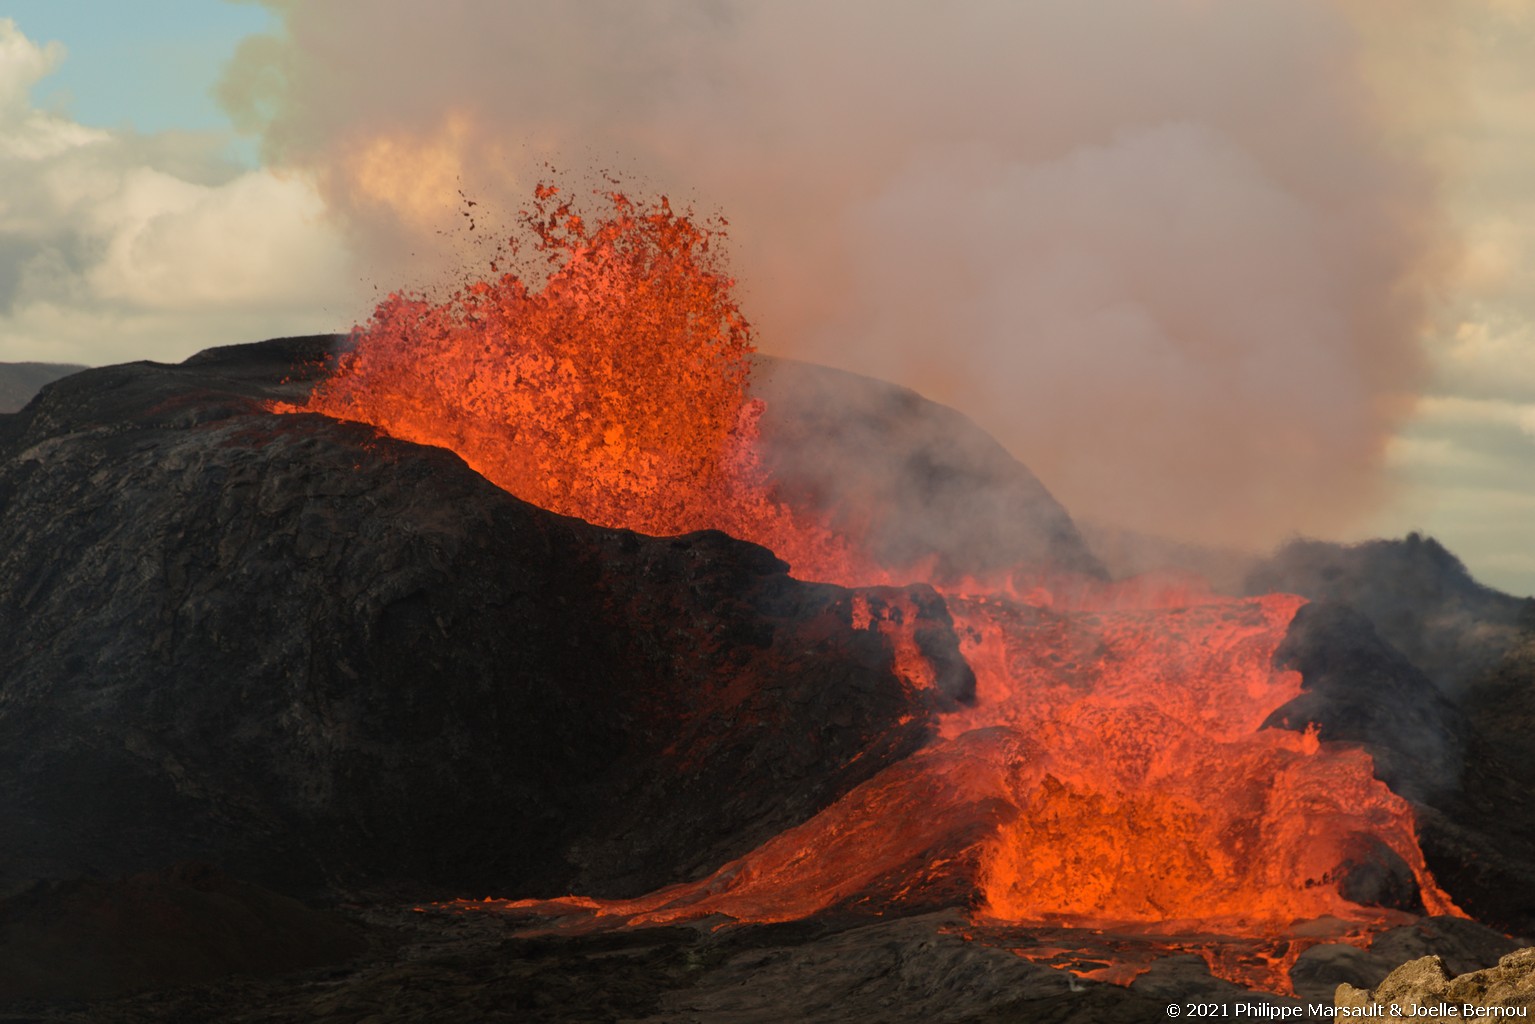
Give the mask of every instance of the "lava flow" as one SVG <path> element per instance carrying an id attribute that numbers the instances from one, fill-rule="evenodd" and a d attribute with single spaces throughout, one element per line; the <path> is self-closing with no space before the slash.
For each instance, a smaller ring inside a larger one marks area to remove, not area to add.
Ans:
<path id="1" fill-rule="evenodd" d="M 1269 713 L 1300 693 L 1298 675 L 1274 670 L 1270 661 L 1301 599 L 1285 595 L 1240 599 L 1146 591 L 1134 585 L 1099 587 L 1096 607 L 1059 607 L 996 594 L 948 598 L 978 684 L 974 707 L 945 716 L 939 738 L 918 754 L 884 771 L 817 815 L 703 879 L 629 900 L 566 899 L 496 903 L 509 909 L 559 916 L 575 911 L 644 926 L 719 915 L 750 922 L 786 921 L 830 910 L 883 914 L 962 906 L 971 909 L 976 935 L 1046 962 L 1061 962 L 1060 950 L 1030 951 L 1043 929 L 1100 944 L 1102 932 L 1122 937 L 1111 966 L 1080 971 L 1107 980 L 1130 981 L 1137 962 L 1173 951 L 1201 953 L 1217 975 L 1256 988 L 1288 993 L 1288 969 L 1305 949 L 1321 941 L 1363 943 L 1380 930 L 1412 920 L 1405 909 L 1361 905 L 1344 896 L 1351 870 L 1399 864 L 1417 884 L 1417 913 L 1460 914 L 1424 866 L 1407 803 L 1374 778 L 1371 759 L 1355 746 L 1321 743 L 1314 734 L 1258 728 Z"/>
<path id="2" fill-rule="evenodd" d="M 1359 941 L 1416 913 L 1459 913 L 1425 868 L 1410 806 L 1377 780 L 1363 750 L 1261 725 L 1301 691 L 1299 675 L 1274 669 L 1272 658 L 1302 600 L 1294 597 L 1220 598 L 1195 587 L 1043 579 L 1028 588 L 937 580 L 978 683 L 974 705 L 948 714 L 926 749 L 882 771 L 809 820 L 701 879 L 633 899 L 478 903 L 558 916 L 574 913 L 639 925 L 723 915 L 742 922 L 784 921 L 826 911 L 886 913 L 963 906 L 979 936 L 1031 955 L 1019 929 L 1081 929 L 1146 936 L 1156 949 L 1201 950 L 1220 976 L 1281 992 L 1294 956 L 1314 941 Z M 712 244 L 719 236 L 662 203 L 641 209 L 619 194 L 594 227 L 543 186 L 524 227 L 552 270 L 538 287 L 511 273 L 472 285 L 440 303 L 393 295 L 376 312 L 306 407 L 279 407 L 369 422 L 395 437 L 451 448 L 486 477 L 525 500 L 600 524 L 663 535 L 710 527 L 766 545 L 790 562 L 796 576 L 857 586 L 915 581 L 911 569 L 876 566 L 810 515 L 779 502 L 753 451 L 760 406 L 747 396 L 750 335 Z M 932 678 L 898 601 L 853 596 L 848 626 L 883 633 L 901 675 L 916 689 Z M 1354 874 L 1410 877 L 1408 898 L 1377 899 Z"/>

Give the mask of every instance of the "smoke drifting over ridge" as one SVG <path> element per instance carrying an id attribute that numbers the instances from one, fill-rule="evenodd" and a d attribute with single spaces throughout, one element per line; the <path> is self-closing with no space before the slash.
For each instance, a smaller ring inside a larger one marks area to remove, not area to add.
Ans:
<path id="1" fill-rule="evenodd" d="M 1378 498 L 1383 441 L 1409 407 L 1422 370 L 1417 340 L 1446 247 L 1426 162 L 1387 145 L 1389 125 L 1366 81 L 1358 13 L 1333 0 L 984 2 L 938 9 L 917 0 L 553 4 L 339 2 L 281 5 L 287 37 L 248 41 L 223 84 L 225 104 L 245 125 L 262 131 L 269 161 L 313 173 L 382 288 L 461 275 L 436 232 L 456 226 L 458 188 L 509 220 L 549 160 L 559 167 L 604 169 L 731 219 L 734 264 L 761 348 L 891 379 L 966 411 L 1033 468 L 1073 513 L 1172 536 L 1239 545 L 1340 528 Z"/>

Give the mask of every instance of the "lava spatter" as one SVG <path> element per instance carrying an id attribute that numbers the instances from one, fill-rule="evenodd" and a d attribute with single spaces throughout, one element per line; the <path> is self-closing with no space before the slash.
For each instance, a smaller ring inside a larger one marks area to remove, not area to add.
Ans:
<path id="1" fill-rule="evenodd" d="M 1424 866 L 1409 805 L 1374 778 L 1372 760 L 1360 748 L 1320 742 L 1315 734 L 1260 728 L 1271 713 L 1300 693 L 1300 676 L 1273 668 L 1273 656 L 1302 600 L 1281 594 L 1245 599 L 1215 597 L 1190 580 L 1113 583 L 1046 575 L 994 581 L 929 580 L 911 567 L 877 565 L 811 515 L 782 503 L 754 451 L 761 406 L 747 396 L 751 334 L 718 255 L 719 229 L 699 226 L 663 201 L 644 207 L 611 193 L 604 217 L 585 219 L 543 186 L 524 222 L 527 246 L 547 264 L 547 276 L 505 274 L 468 285 L 442 302 L 392 294 L 353 335 L 353 345 L 305 407 L 279 407 L 369 422 L 395 437 L 451 448 L 484 476 L 526 501 L 602 525 L 664 535 L 712 527 L 773 548 L 800 577 L 864 587 L 851 598 L 851 627 L 880 633 L 915 701 L 933 677 L 899 583 L 929 582 L 945 600 L 977 683 L 974 703 L 946 714 L 930 747 L 871 778 L 813 817 L 703 878 L 630 900 L 515 901 L 471 904 L 646 925 L 720 915 L 741 922 L 785 921 L 827 911 L 889 913 L 958 905 L 969 908 L 978 934 L 1030 956 L 1017 928 L 1110 933 L 1166 951 L 1200 951 L 1219 976 L 1282 992 L 1295 956 L 1314 941 L 1356 941 L 1404 919 L 1404 910 L 1354 903 L 1345 882 L 1364 849 L 1411 876 L 1422 911 L 1459 914 Z M 1106 975 L 1124 981 L 1136 959 L 1127 952 Z M 1298 923 L 1322 919 L 1336 926 L 1299 933 Z"/>
<path id="2" fill-rule="evenodd" d="M 373 424 L 391 436 L 451 449 L 488 480 L 532 504 L 606 526 L 664 536 L 715 528 L 771 547 L 803 578 L 830 580 L 870 572 L 839 537 L 776 501 L 754 454 L 761 406 L 747 395 L 752 337 L 718 253 L 724 225 L 701 225 L 663 199 L 644 207 L 615 191 L 604 196 L 605 216 L 586 219 L 552 186 L 542 185 L 501 259 L 520 269 L 470 282 L 440 301 L 401 293 L 390 294 L 351 338 L 334 371 L 302 406 L 278 403 L 276 411 L 316 413 Z"/>

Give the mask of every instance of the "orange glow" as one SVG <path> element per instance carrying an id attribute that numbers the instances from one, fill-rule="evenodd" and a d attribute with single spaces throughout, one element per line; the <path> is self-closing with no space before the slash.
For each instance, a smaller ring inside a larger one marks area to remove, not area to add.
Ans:
<path id="1" fill-rule="evenodd" d="M 721 914 L 743 921 L 784 921 L 836 907 L 873 912 L 968 904 L 978 925 L 1083 928 L 1141 935 L 1157 949 L 1201 953 L 1218 976 L 1257 988 L 1288 992 L 1288 968 L 1307 947 L 1327 940 L 1359 943 L 1410 916 L 1350 902 L 1337 890 L 1346 862 L 1363 839 L 1379 840 L 1411 868 L 1429 913 L 1460 914 L 1423 865 L 1409 805 L 1373 778 L 1371 759 L 1356 747 L 1320 743 L 1314 734 L 1257 729 L 1268 713 L 1301 692 L 1297 674 L 1272 670 L 1271 658 L 1301 600 L 1284 594 L 1244 600 L 1207 596 L 1190 604 L 1166 604 L 1173 592 L 1132 582 L 1123 588 L 1089 583 L 1114 610 L 1059 610 L 1002 597 L 950 599 L 978 685 L 976 706 L 944 716 L 940 739 L 923 752 L 880 773 L 817 816 L 703 879 L 633 900 L 525 901 L 498 905 L 556 915 L 576 909 L 637 924 L 657 924 Z M 1137 972 L 1133 960 L 1090 976 L 1129 983 Z M 1295 926 L 1321 918 L 1335 919 L 1328 929 L 1296 935 Z M 855 612 L 855 625 L 881 626 Z M 1176 937 L 1214 935 L 1205 943 Z"/>
<path id="2" fill-rule="evenodd" d="M 999 598 L 950 600 L 979 687 L 977 707 L 946 717 L 944 736 L 1001 725 L 1034 738 L 1044 753 L 1011 795 L 1020 812 L 989 849 L 981 872 L 987 914 L 1010 920 L 1092 923 L 1185 922 L 1238 935 L 1278 935 L 1293 922 L 1327 915 L 1357 919 L 1361 909 L 1342 898 L 1335 884 L 1354 840 L 1368 835 L 1380 840 L 1413 869 L 1430 912 L 1454 912 L 1423 866 L 1408 804 L 1375 779 L 1370 758 L 1357 748 L 1320 743 L 1314 734 L 1258 729 L 1269 713 L 1300 693 L 1300 676 L 1271 669 L 1271 658 L 1302 599 L 1274 594 L 1246 600 L 1209 597 L 1197 603 L 1106 611 L 1058 611 Z"/>
<path id="3" fill-rule="evenodd" d="M 368 324 L 353 331 L 353 346 L 304 407 L 276 404 L 278 412 L 313 412 L 374 424 L 395 437 L 451 449 L 490 481 L 533 504 L 605 526 L 665 535 L 712 528 L 764 544 L 795 565 L 825 577 L 857 572 L 849 547 L 772 499 L 753 452 L 761 406 L 746 396 L 751 336 L 715 254 L 720 230 L 697 226 L 665 201 L 641 209 L 619 193 L 609 195 L 609 215 L 590 225 L 551 186 L 540 186 L 524 221 L 535 257 L 553 270 L 541 287 L 511 273 L 472 283 L 440 303 L 394 293 L 378 306 Z M 514 239 L 510 259 L 521 255 Z"/>
<path id="4" fill-rule="evenodd" d="M 1374 779 L 1371 759 L 1362 750 L 1260 725 L 1301 690 L 1298 674 L 1274 671 L 1272 658 L 1302 600 L 1282 594 L 1243 600 L 1213 596 L 1198 580 L 1169 577 L 1115 583 L 1017 573 L 998 580 L 936 580 L 978 684 L 975 704 L 945 715 L 929 748 L 880 772 L 829 807 L 702 880 L 631 899 L 476 904 L 651 924 L 722 914 L 741 921 L 784 921 L 836 907 L 873 913 L 960 904 L 971 909 L 978 932 L 1020 924 L 1225 937 L 1207 944 L 1168 938 L 1165 949 L 1200 950 L 1220 976 L 1284 992 L 1289 964 L 1314 938 L 1297 937 L 1296 924 L 1326 917 L 1340 922 L 1327 941 L 1360 941 L 1405 915 L 1347 901 L 1338 888 L 1349 861 L 1362 849 L 1387 849 L 1411 869 L 1429 912 L 1459 914 L 1424 866 L 1410 806 Z M 925 575 L 909 567 L 878 567 L 812 517 L 780 503 L 754 452 L 760 405 L 747 397 L 751 335 L 717 257 L 719 233 L 660 203 L 642 208 L 614 193 L 604 218 L 588 221 L 544 185 L 524 221 L 533 256 L 546 263 L 547 281 L 507 273 L 466 287 L 442 303 L 391 294 L 305 407 L 277 406 L 372 423 L 393 436 L 450 448 L 488 479 L 527 501 L 599 524 L 665 535 L 712 527 L 773 548 L 798 576 L 862 586 L 851 598 L 850 627 L 883 635 L 913 699 L 937 677 L 916 639 L 912 591 L 886 584 Z M 1124 981 L 1134 969 L 1121 963 L 1107 974 Z"/>

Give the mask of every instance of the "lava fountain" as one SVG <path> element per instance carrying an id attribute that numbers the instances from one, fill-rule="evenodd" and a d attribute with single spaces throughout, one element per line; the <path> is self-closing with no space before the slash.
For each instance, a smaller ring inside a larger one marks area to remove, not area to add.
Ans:
<path id="1" fill-rule="evenodd" d="M 748 396 L 751 336 L 718 253 L 724 224 L 700 225 L 662 200 L 646 207 L 612 192 L 604 216 L 589 222 L 551 186 L 540 186 L 510 250 L 520 273 L 499 270 L 440 301 L 396 294 L 383 301 L 306 405 L 275 408 L 366 422 L 395 437 L 450 448 L 485 477 L 522 499 L 599 524 L 664 535 L 711 528 L 765 545 L 789 562 L 796 576 L 864 588 L 853 596 L 849 626 L 882 632 L 908 685 L 919 689 L 932 681 L 896 583 L 929 583 L 943 595 L 978 684 L 975 704 L 947 715 L 926 749 L 870 778 L 814 817 L 704 878 L 629 900 L 585 899 L 479 903 L 554 916 L 573 914 L 638 925 L 724 915 L 741 922 L 787 921 L 826 911 L 881 913 L 964 906 L 979 937 L 1019 947 L 1018 928 L 1096 929 L 1159 936 L 1160 947 L 1201 951 L 1218 975 L 1283 992 L 1289 966 L 1309 941 L 1360 941 L 1414 913 L 1459 914 L 1424 866 L 1410 806 L 1374 777 L 1372 759 L 1358 747 L 1320 742 L 1314 733 L 1260 728 L 1270 714 L 1300 693 L 1300 676 L 1273 668 L 1273 655 L 1302 599 L 1285 595 L 1233 600 L 1192 585 L 1106 584 L 1079 579 L 932 580 L 913 566 L 880 566 L 810 513 L 781 502 L 755 451 L 761 405 Z M 1389 907 L 1356 884 L 1356 869 L 1383 865 L 1410 874 L 1415 892 Z M 1235 939 L 1252 955 L 1229 955 Z"/>
<path id="2" fill-rule="evenodd" d="M 377 306 L 368 324 L 353 331 L 351 349 L 303 407 L 277 404 L 279 412 L 309 411 L 375 425 L 393 437 L 451 449 L 485 478 L 530 503 L 603 526 L 670 535 L 712 528 L 762 543 L 796 566 L 815 566 L 823 579 L 867 576 L 874 567 L 857 564 L 848 544 L 776 500 L 753 452 L 762 405 L 748 397 L 752 329 L 732 296 L 733 280 L 723 272 L 718 247 L 725 224 L 700 224 L 672 210 L 665 198 L 643 209 L 619 192 L 607 195 L 608 214 L 594 224 L 576 213 L 553 186 L 543 185 L 521 218 L 524 237 L 514 236 L 500 255 L 523 273 L 501 272 L 501 260 L 491 262 L 493 279 L 475 281 L 439 302 L 395 292 Z M 529 287 L 541 269 L 549 271 L 541 285 Z"/>

